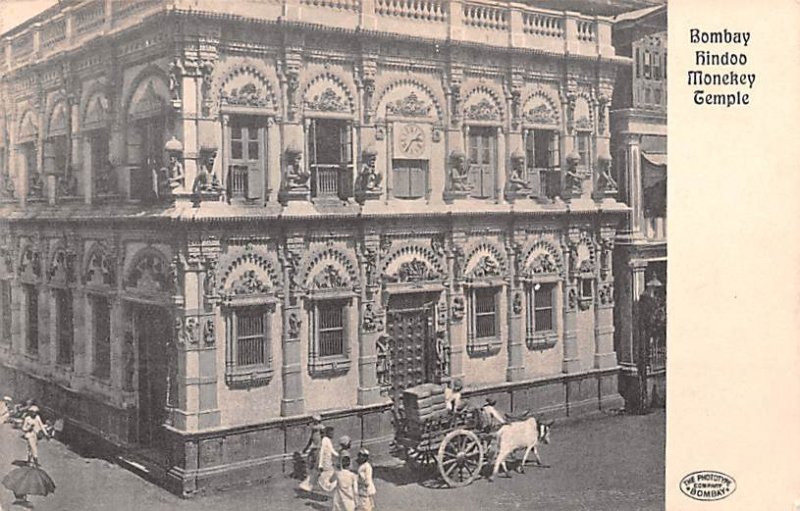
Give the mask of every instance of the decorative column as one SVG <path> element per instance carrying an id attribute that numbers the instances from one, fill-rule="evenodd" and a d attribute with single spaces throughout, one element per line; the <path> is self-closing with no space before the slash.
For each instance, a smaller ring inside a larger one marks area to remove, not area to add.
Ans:
<path id="1" fill-rule="evenodd" d="M 642 227 L 644 223 L 641 166 L 640 143 L 639 136 L 635 134 L 627 134 L 624 136 L 625 152 L 625 161 L 624 178 L 626 193 L 625 199 L 627 204 L 631 207 L 630 220 L 628 228 L 629 230 L 628 234 L 633 237 L 642 237 Z"/>
<path id="2" fill-rule="evenodd" d="M 363 406 L 381 402 L 381 384 L 378 380 L 377 368 L 378 358 L 378 346 L 385 334 L 384 330 L 385 324 L 384 312 L 376 299 L 379 291 L 378 258 L 380 239 L 379 235 L 375 233 L 366 233 L 359 249 L 359 255 L 362 287 L 359 336 L 359 354 L 358 363 L 359 371 L 358 404 Z"/>
<path id="3" fill-rule="evenodd" d="M 282 340 L 282 371 L 283 395 L 281 401 L 281 416 L 291 416 L 303 414 L 305 410 L 302 379 L 302 348 L 303 344 L 300 337 L 303 312 L 300 307 L 300 286 L 298 281 L 300 268 L 301 255 L 305 250 L 305 244 L 302 236 L 290 236 L 281 248 L 280 255 L 283 268 L 284 288 Z"/>
<path id="4" fill-rule="evenodd" d="M 525 375 L 524 358 L 525 328 L 522 320 L 523 306 L 523 292 L 519 278 L 519 268 L 521 253 L 521 246 L 512 239 L 506 246 L 506 250 L 508 257 L 509 274 L 507 279 L 508 299 L 509 306 L 508 311 L 508 365 L 506 373 L 506 381 L 521 381 Z"/>
<path id="5" fill-rule="evenodd" d="M 611 270 L 615 231 L 613 227 L 603 226 L 600 231 L 599 269 L 596 288 L 595 311 L 595 329 L 594 334 L 595 344 L 594 367 L 598 369 L 603 369 L 614 367 L 617 363 L 613 345 L 614 333 L 614 282 Z"/>
<path id="6" fill-rule="evenodd" d="M 453 231 L 448 255 L 448 267 L 453 280 L 448 292 L 449 316 L 450 370 L 451 380 L 459 379 L 464 380 L 464 359 L 467 347 L 467 327 L 465 319 L 466 311 L 466 299 L 464 293 L 464 269 L 466 262 L 463 248 L 466 241 L 466 236 L 464 232 Z"/>
<path id="7" fill-rule="evenodd" d="M 124 327 L 124 318 L 122 308 L 122 303 L 119 292 L 109 296 L 108 297 L 109 317 L 110 321 L 109 328 L 110 332 L 109 336 L 110 340 L 110 383 L 113 389 L 118 390 L 123 388 L 124 361 L 123 357 Z M 115 399 L 121 399 L 121 395 L 115 392 Z"/>
<path id="8" fill-rule="evenodd" d="M 563 322 L 564 334 L 563 362 L 562 371 L 566 373 L 573 373 L 579 370 L 580 362 L 578 357 L 577 336 L 577 306 L 578 302 L 577 275 L 578 253 L 577 249 L 580 237 L 580 230 L 576 227 L 570 227 L 568 231 L 563 249 L 564 259 L 567 263 L 567 273 L 564 283 L 564 290 L 563 294 L 564 302 Z"/>

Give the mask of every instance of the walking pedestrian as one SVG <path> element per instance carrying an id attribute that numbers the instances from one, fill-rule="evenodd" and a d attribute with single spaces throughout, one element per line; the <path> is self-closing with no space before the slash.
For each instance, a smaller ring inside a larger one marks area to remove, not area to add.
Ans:
<path id="1" fill-rule="evenodd" d="M 9 419 L 11 414 L 11 410 L 12 398 L 6 395 L 1 402 L 0 400 L 0 424 L 4 423 Z"/>
<path id="2" fill-rule="evenodd" d="M 358 454 L 357 461 L 359 465 L 357 470 L 358 478 L 358 488 L 359 494 L 357 511 L 374 511 L 375 507 L 374 498 L 376 494 L 376 489 L 373 480 L 373 468 L 369 461 L 369 452 L 366 448 L 362 448 Z"/>
<path id="3" fill-rule="evenodd" d="M 334 473 L 328 484 L 333 494 L 331 511 L 356 511 L 356 504 L 359 493 L 358 484 L 358 476 L 350 470 L 350 458 L 347 456 L 341 456 L 339 460 L 338 468 Z"/>
<path id="4" fill-rule="evenodd" d="M 352 442 L 350 437 L 347 435 L 343 435 L 339 441 L 339 457 L 347 457 L 352 459 L 350 453 L 351 446 Z"/>
<path id="5" fill-rule="evenodd" d="M 302 452 L 306 456 L 307 464 L 307 473 L 305 479 L 300 483 L 299 488 L 304 491 L 311 492 L 317 480 L 320 459 L 319 457 L 322 440 L 324 435 L 325 427 L 320 416 L 315 414 L 312 418 L 311 430 L 308 442 Z"/>
<path id="6" fill-rule="evenodd" d="M 39 409 L 36 405 L 32 405 L 28 409 L 22 424 L 23 437 L 27 442 L 27 461 L 38 464 L 38 442 L 39 438 L 48 435 L 48 431 L 41 419 L 39 415 Z"/>
<path id="7" fill-rule="evenodd" d="M 321 441 L 318 467 L 320 474 L 318 481 L 321 488 L 327 492 L 333 491 L 330 485 L 330 481 L 335 471 L 334 458 L 338 458 L 339 454 L 335 449 L 332 442 L 334 428 L 331 426 L 326 426 L 324 435 Z"/>
<path id="8" fill-rule="evenodd" d="M 15 503 L 24 506 L 30 506 L 27 495 L 41 495 L 45 496 L 55 491 L 56 486 L 51 477 L 40 467 L 38 453 L 38 441 L 40 436 L 49 438 L 50 434 L 48 429 L 44 426 L 39 415 L 38 406 L 32 405 L 28 407 L 22 426 L 23 438 L 25 439 L 28 451 L 26 464 L 14 469 L 5 476 L 2 481 L 3 485 L 14 493 L 16 499 Z"/>

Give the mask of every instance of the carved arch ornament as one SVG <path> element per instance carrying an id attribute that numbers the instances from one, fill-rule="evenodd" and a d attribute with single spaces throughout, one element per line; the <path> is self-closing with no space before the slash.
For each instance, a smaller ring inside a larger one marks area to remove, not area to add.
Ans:
<path id="1" fill-rule="evenodd" d="M 375 103 L 378 118 L 383 118 L 387 116 L 404 117 L 415 117 L 430 118 L 435 117 L 438 122 L 444 122 L 443 100 L 441 95 L 428 84 L 416 78 L 401 78 L 392 81 L 385 85 L 378 95 Z"/>
<path id="2" fill-rule="evenodd" d="M 281 279 L 273 261 L 257 253 L 248 251 L 233 259 L 226 267 L 219 284 L 219 290 L 222 295 L 229 298 L 236 296 L 243 296 L 263 294 L 271 294 L 280 288 Z"/>
<path id="3" fill-rule="evenodd" d="M 479 84 L 467 89 L 464 94 L 462 117 L 467 121 L 482 122 L 497 124 L 504 122 L 506 118 L 506 111 L 505 102 L 501 93 L 494 88 L 483 84 Z"/>
<path id="4" fill-rule="evenodd" d="M 578 242 L 572 251 L 572 255 L 575 260 L 571 262 L 574 266 L 573 273 L 588 274 L 594 274 L 597 266 L 597 248 L 596 243 L 592 235 L 589 231 L 581 231 Z"/>
<path id="5" fill-rule="evenodd" d="M 240 108 L 254 108 L 270 110 L 274 112 L 278 110 L 279 99 L 275 91 L 279 89 L 271 71 L 263 63 L 250 59 L 232 63 L 218 74 L 212 89 L 214 96 L 211 101 L 215 108 Z"/>
<path id="6" fill-rule="evenodd" d="M 27 109 L 22 115 L 18 124 L 17 141 L 18 143 L 22 143 L 36 140 L 39 128 L 37 121 L 37 117 L 35 113 L 32 109 Z"/>
<path id="7" fill-rule="evenodd" d="M 305 265 L 300 280 L 303 284 L 305 290 L 313 292 L 353 289 L 358 289 L 359 283 L 359 274 L 358 267 L 353 257 L 340 248 L 328 246 L 311 253 Z"/>
<path id="8" fill-rule="evenodd" d="M 415 244 L 407 244 L 391 252 L 386 259 L 382 266 L 384 278 L 388 283 L 414 283 L 440 280 L 445 278 L 446 270 L 440 257 L 431 248 Z"/>
<path id="9" fill-rule="evenodd" d="M 522 108 L 520 114 L 524 125 L 539 126 L 557 129 L 561 126 L 561 110 L 559 101 L 554 99 L 555 91 L 549 91 L 542 87 L 537 87 L 526 97 L 522 103 Z"/>
<path id="10" fill-rule="evenodd" d="M 503 278 L 507 275 L 507 265 L 506 258 L 502 250 L 492 243 L 487 241 L 481 241 L 476 245 L 467 253 L 466 262 L 464 269 L 464 277 L 467 282 L 477 280 Z"/>
<path id="11" fill-rule="evenodd" d="M 149 294 L 156 294 L 173 293 L 174 289 L 168 259 L 162 252 L 152 247 L 145 247 L 138 251 L 131 259 L 124 283 L 126 288 Z"/>
<path id="12" fill-rule="evenodd" d="M 51 251 L 47 267 L 47 277 L 52 284 L 63 285 L 74 283 L 76 276 L 76 254 L 67 245 L 63 239 L 57 241 Z"/>
<path id="13" fill-rule="evenodd" d="M 110 105 L 106 93 L 107 87 L 105 84 L 95 83 L 89 90 L 85 102 L 82 106 L 80 113 L 80 117 L 81 121 L 80 126 L 82 130 L 101 128 L 107 124 L 110 114 Z"/>
<path id="14" fill-rule="evenodd" d="M 526 249 L 522 266 L 522 278 L 535 279 L 545 277 L 555 277 L 562 278 L 564 275 L 564 269 L 563 257 L 561 252 L 554 243 L 546 240 L 536 240 Z"/>
<path id="15" fill-rule="evenodd" d="M 104 242 L 98 241 L 91 246 L 87 253 L 83 274 L 83 280 L 86 285 L 97 287 L 115 287 L 117 276 L 117 263 L 115 254 Z"/>
<path id="16" fill-rule="evenodd" d="M 158 66 L 150 64 L 141 71 L 131 83 L 130 87 L 125 96 L 124 111 L 130 119 L 139 119 L 163 114 L 168 112 L 167 108 L 170 103 L 169 80 L 166 72 Z"/>
<path id="17" fill-rule="evenodd" d="M 303 108 L 304 112 L 328 113 L 353 115 L 356 111 L 355 95 L 344 79 L 334 72 L 325 71 L 307 81 L 302 93 Z"/>
<path id="18" fill-rule="evenodd" d="M 42 277 L 42 260 L 41 253 L 32 241 L 26 242 L 22 242 L 17 270 L 20 279 L 30 282 L 37 281 Z"/>
<path id="19" fill-rule="evenodd" d="M 589 131 L 594 132 L 594 102 L 587 92 L 578 92 L 575 96 L 573 101 L 571 101 L 571 109 L 572 113 L 571 126 L 574 131 Z"/>
<path id="20" fill-rule="evenodd" d="M 67 134 L 69 129 L 68 125 L 67 102 L 60 94 L 55 97 L 52 106 L 47 117 L 46 136 L 48 137 Z"/>

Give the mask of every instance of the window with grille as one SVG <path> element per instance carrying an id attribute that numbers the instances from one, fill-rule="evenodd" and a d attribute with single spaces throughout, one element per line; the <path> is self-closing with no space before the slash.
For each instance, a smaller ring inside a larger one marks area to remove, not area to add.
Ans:
<path id="1" fill-rule="evenodd" d="M 321 299 L 315 301 L 312 310 L 310 332 L 312 336 L 310 344 L 309 362 L 312 372 L 346 371 L 349 367 L 348 316 L 349 309 L 348 300 L 338 299 Z"/>
<path id="2" fill-rule="evenodd" d="M 230 198 L 256 199 L 262 196 L 266 164 L 265 146 L 266 140 L 266 121 L 259 117 L 251 116 L 231 116 L 228 133 L 230 150 L 227 180 Z"/>
<path id="3" fill-rule="evenodd" d="M 158 116 L 139 120 L 129 128 L 127 141 L 128 159 L 129 164 L 134 167 L 131 171 L 130 182 L 130 197 L 137 199 L 144 199 L 156 197 L 158 190 L 157 173 L 164 165 L 165 121 L 163 117 Z"/>
<path id="4" fill-rule="evenodd" d="M 72 366 L 73 360 L 73 342 L 74 338 L 73 321 L 73 299 L 71 290 L 67 289 L 54 289 L 56 308 L 56 317 L 57 353 L 56 360 L 59 365 L 66 366 Z"/>
<path id="5" fill-rule="evenodd" d="M 352 196 L 353 143 L 351 123 L 347 121 L 332 119 L 309 119 L 308 123 L 307 132 L 309 167 L 311 174 L 311 192 L 313 198 L 346 198 Z"/>
<path id="6" fill-rule="evenodd" d="M 393 178 L 393 195 L 397 198 L 414 199 L 424 197 L 427 190 L 428 160 L 420 160 L 394 159 L 392 168 Z"/>
<path id="7" fill-rule="evenodd" d="M 481 128 L 469 127 L 468 134 L 469 179 L 471 187 L 471 196 L 477 198 L 490 198 L 494 197 L 497 140 L 496 129 L 492 128 Z"/>
<path id="8" fill-rule="evenodd" d="M 258 305 L 237 306 L 230 308 L 227 316 L 226 381 L 231 387 L 250 387 L 268 384 L 272 374 L 271 319 L 274 309 L 273 304 L 262 304 Z"/>
<path id="9" fill-rule="evenodd" d="M 556 285 L 552 283 L 533 283 L 526 286 L 526 343 L 529 349 L 544 349 L 554 346 L 557 341 L 555 297 Z"/>
<path id="10" fill-rule="evenodd" d="M 39 305 L 38 294 L 38 290 L 35 285 L 29 284 L 23 284 L 25 298 L 26 312 L 26 353 L 34 356 L 38 355 L 39 347 L 39 338 L 38 340 L 39 330 L 38 324 L 39 316 L 38 311 Z"/>
<path id="11" fill-rule="evenodd" d="M 593 287 L 593 282 L 594 282 L 592 278 L 581 278 L 581 299 L 587 300 L 591 300 L 594 296 Z"/>
<path id="12" fill-rule="evenodd" d="M 92 327 L 94 355 L 93 363 L 93 375 L 99 378 L 106 379 L 110 378 L 111 366 L 110 350 L 111 346 L 110 339 L 110 303 L 107 297 L 103 296 L 92 296 L 91 301 Z"/>
<path id="13" fill-rule="evenodd" d="M 591 132 L 578 132 L 576 136 L 576 150 L 579 156 L 579 166 L 583 168 L 587 168 L 590 166 L 591 158 Z"/>
<path id="14" fill-rule="evenodd" d="M 12 322 L 11 281 L 9 280 L 0 280 L 0 342 L 7 344 L 11 343 Z"/>
<path id="15" fill-rule="evenodd" d="M 340 355 L 344 354 L 344 312 L 342 304 L 334 302 L 332 303 L 323 303 L 318 306 L 318 320 L 317 324 L 318 344 L 318 355 L 321 357 Z"/>
<path id="16" fill-rule="evenodd" d="M 560 195 L 560 145 L 559 134 L 556 130 L 530 129 L 525 131 L 525 144 L 527 177 L 534 194 L 541 197 L 553 198 Z"/>
<path id="17" fill-rule="evenodd" d="M 90 146 L 91 168 L 92 175 L 96 182 L 101 178 L 109 181 L 112 177 L 109 175 L 112 171 L 109 160 L 109 139 L 107 130 L 96 130 L 91 133 L 89 140 Z M 115 192 L 110 181 L 102 184 L 101 189 L 96 189 L 94 193 L 108 193 Z"/>
<path id="18" fill-rule="evenodd" d="M 500 338 L 499 331 L 498 296 L 499 289 L 495 287 L 478 287 L 469 289 L 467 302 L 468 332 L 468 349 L 471 354 L 485 354 L 499 347 Z"/>

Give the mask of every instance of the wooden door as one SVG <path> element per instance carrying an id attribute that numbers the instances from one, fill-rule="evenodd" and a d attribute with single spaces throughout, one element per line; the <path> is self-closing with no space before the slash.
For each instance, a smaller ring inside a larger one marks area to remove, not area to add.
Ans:
<path id="1" fill-rule="evenodd" d="M 387 314 L 388 353 L 389 363 L 389 377 L 391 384 L 391 395 L 398 402 L 403 389 L 434 380 L 436 364 L 434 321 L 435 303 L 429 296 L 418 294 L 392 296 Z"/>
<path id="2" fill-rule="evenodd" d="M 168 366 L 167 347 L 170 340 L 171 327 L 166 310 L 160 307 L 150 306 L 137 306 L 135 312 L 135 330 L 137 339 L 139 358 L 138 383 L 138 442 L 146 446 L 158 446 L 161 439 L 161 431 L 166 418 L 168 375 Z"/>
<path id="3" fill-rule="evenodd" d="M 470 128 L 469 133 L 469 176 L 471 187 L 471 196 L 478 198 L 490 198 L 494 196 L 494 192 L 496 161 L 496 130 L 492 128 Z"/>

